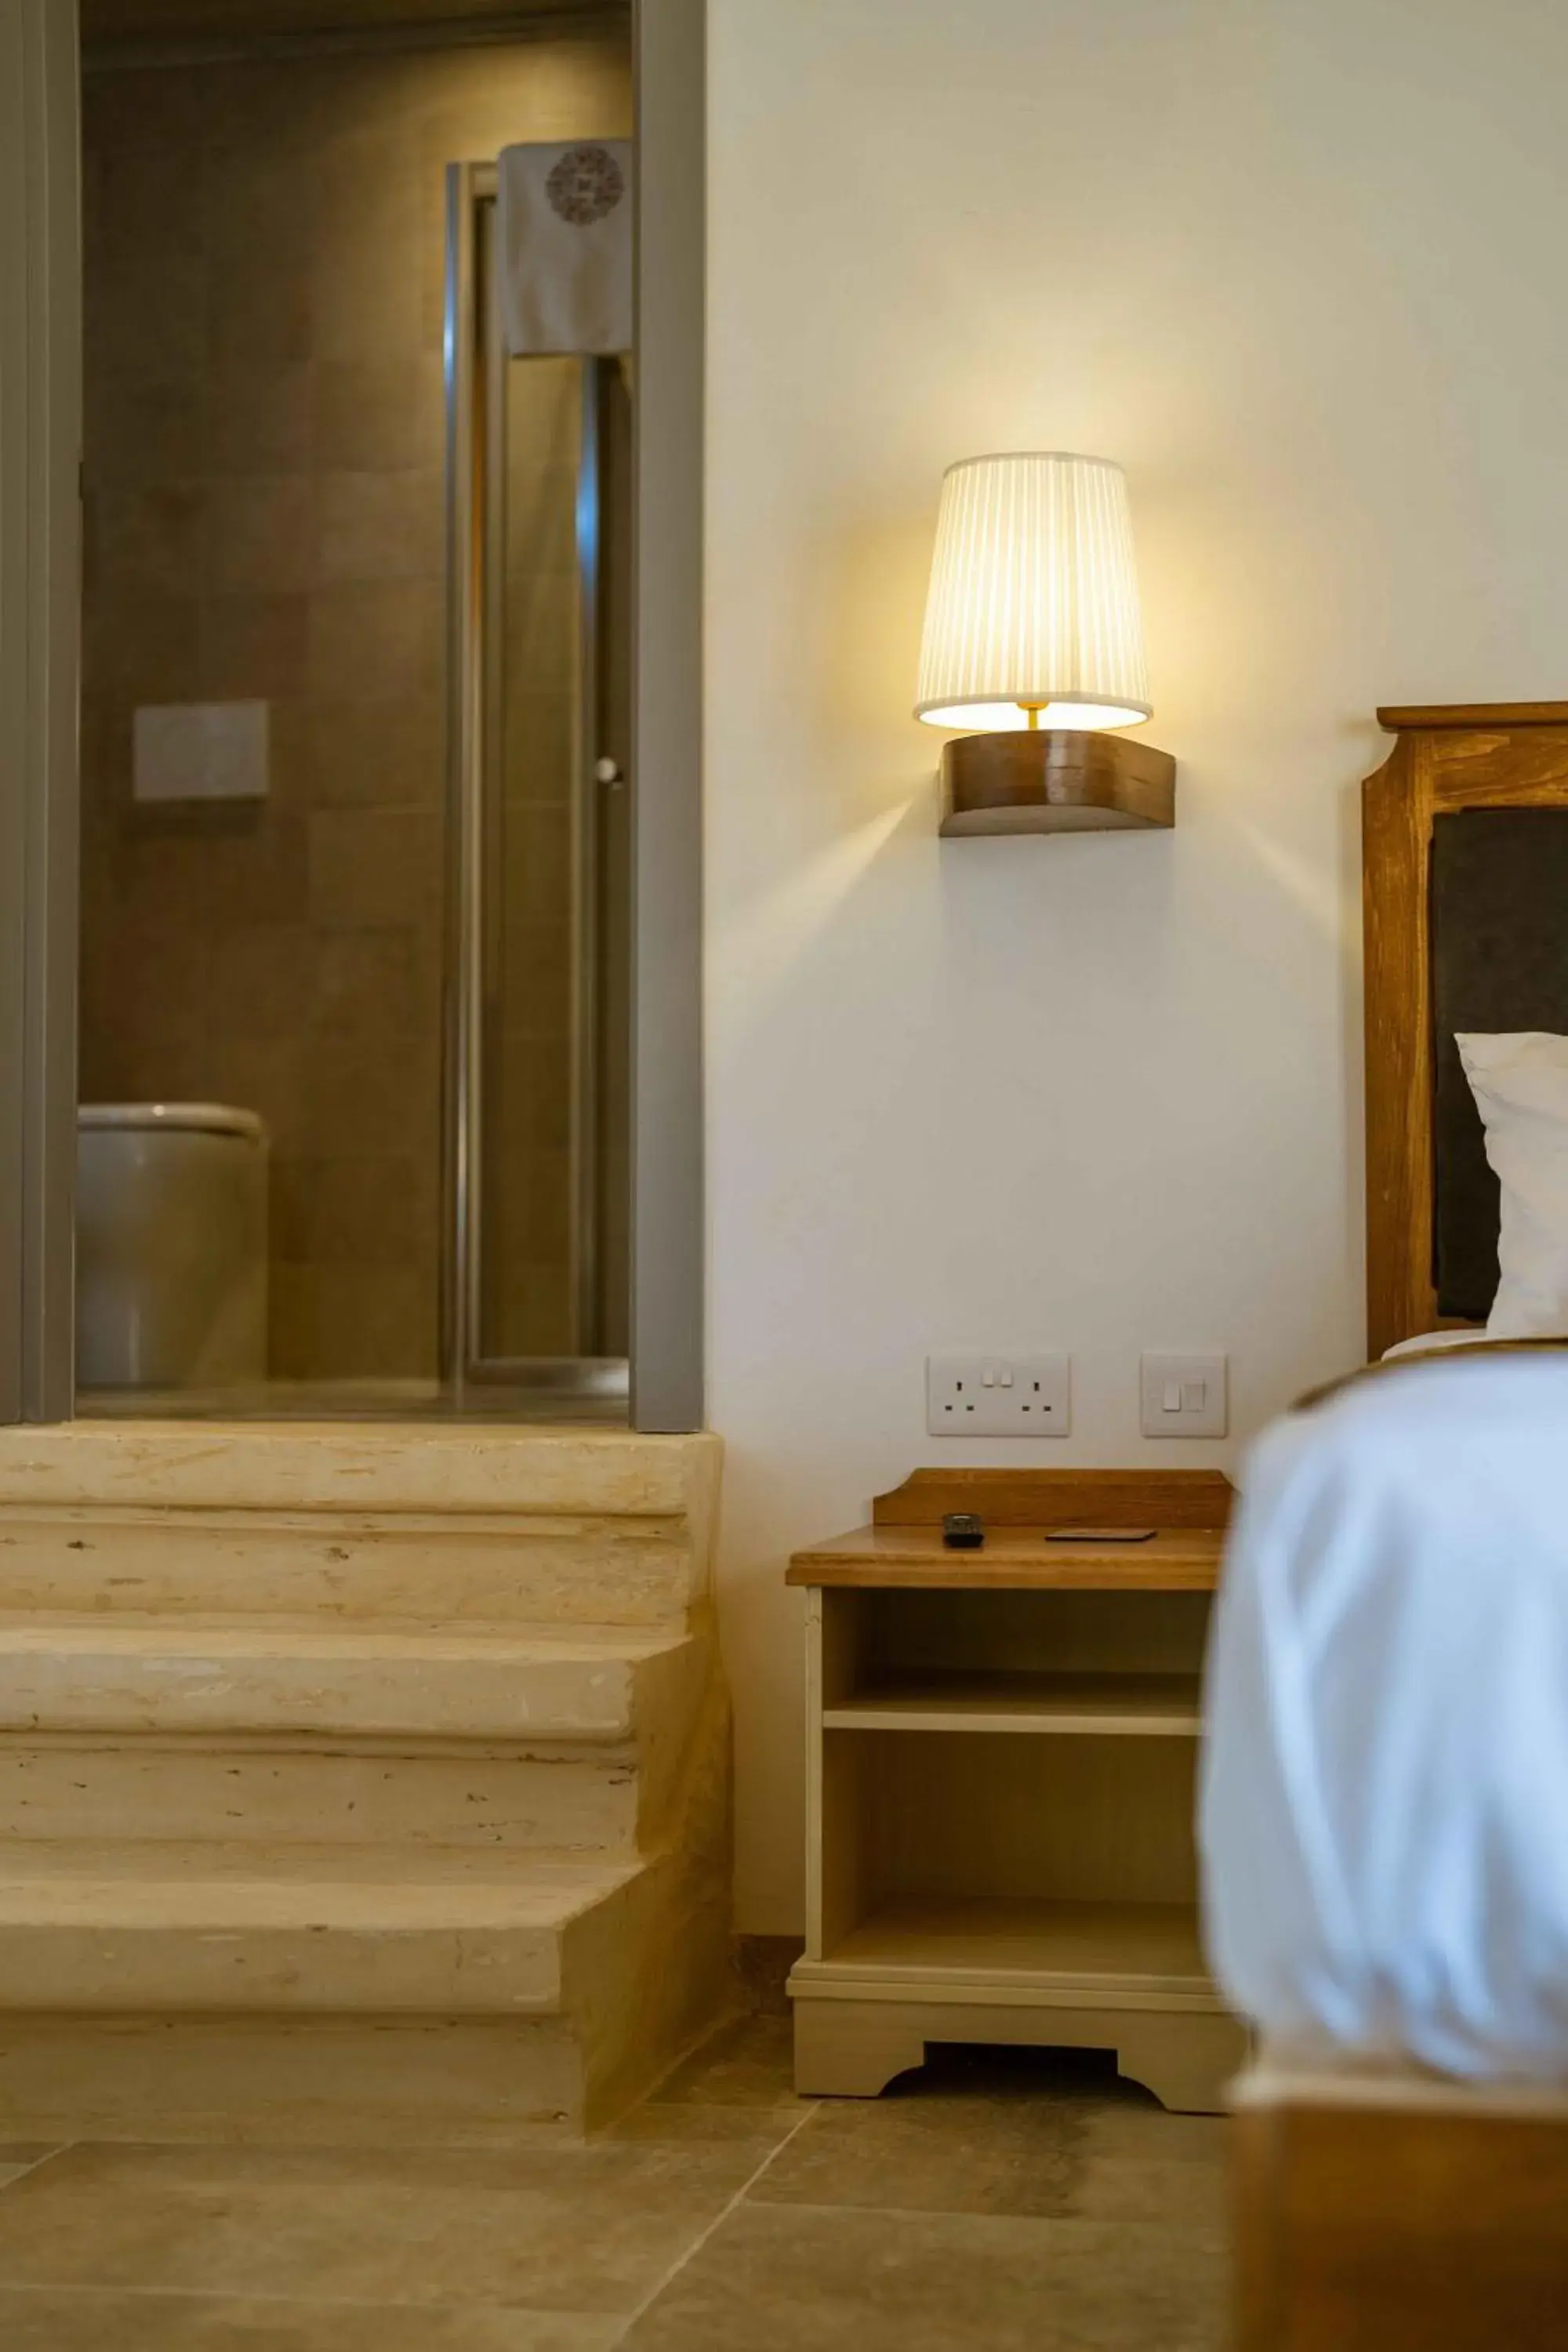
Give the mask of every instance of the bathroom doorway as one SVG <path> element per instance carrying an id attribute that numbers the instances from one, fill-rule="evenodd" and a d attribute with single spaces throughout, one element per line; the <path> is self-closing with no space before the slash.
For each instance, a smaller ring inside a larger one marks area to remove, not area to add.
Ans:
<path id="1" fill-rule="evenodd" d="M 485 10 L 346 0 L 84 0 L 82 75 L 84 412 L 76 1409 L 81 1413 L 301 1417 L 421 1412 L 625 1421 L 633 1334 L 636 880 L 634 454 L 638 371 L 627 351 L 512 351 L 504 329 L 496 163 L 516 147 L 630 156 L 633 26 L 616 7 Z"/>

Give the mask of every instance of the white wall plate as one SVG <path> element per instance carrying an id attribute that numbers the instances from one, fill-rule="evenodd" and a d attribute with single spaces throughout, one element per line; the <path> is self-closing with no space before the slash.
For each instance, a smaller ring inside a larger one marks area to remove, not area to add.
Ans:
<path id="1" fill-rule="evenodd" d="M 970 1354 L 928 1358 L 927 1366 L 928 1432 L 934 1436 L 1065 1437 L 1070 1429 L 1070 1358 L 1060 1352 L 1023 1356 Z"/>

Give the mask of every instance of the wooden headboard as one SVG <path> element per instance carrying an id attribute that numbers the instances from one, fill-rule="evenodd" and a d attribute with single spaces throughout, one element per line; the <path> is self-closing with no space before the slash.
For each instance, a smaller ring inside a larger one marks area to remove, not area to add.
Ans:
<path id="1" fill-rule="evenodd" d="M 1486 1265 L 1495 1286 L 1497 1190 L 1485 1163 L 1480 1128 L 1452 1041 L 1454 1029 L 1568 1031 L 1568 703 L 1382 709 L 1377 718 L 1397 738 L 1387 762 L 1363 783 L 1368 1331 L 1370 1355 L 1449 1321 L 1484 1320 Z"/>

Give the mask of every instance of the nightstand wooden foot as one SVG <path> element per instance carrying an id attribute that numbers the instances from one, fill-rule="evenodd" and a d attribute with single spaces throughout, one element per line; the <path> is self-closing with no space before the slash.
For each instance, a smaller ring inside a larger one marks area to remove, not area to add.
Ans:
<path id="1" fill-rule="evenodd" d="M 795 2087 L 800 2095 L 876 2097 L 900 2074 L 924 2063 L 926 2048 L 923 2033 L 910 2022 L 907 2010 L 900 2004 L 831 2000 L 796 2002 L 795 2016 Z"/>
<path id="2" fill-rule="evenodd" d="M 1144 2016 L 1119 2027 L 1115 2037 L 1119 2074 L 1150 2090 L 1167 2110 L 1181 2113 L 1224 2113 L 1229 2108 L 1229 2086 L 1247 2060 L 1248 2039 L 1244 2028 L 1227 2015 L 1201 2016 L 1173 2014 L 1168 2017 Z"/>

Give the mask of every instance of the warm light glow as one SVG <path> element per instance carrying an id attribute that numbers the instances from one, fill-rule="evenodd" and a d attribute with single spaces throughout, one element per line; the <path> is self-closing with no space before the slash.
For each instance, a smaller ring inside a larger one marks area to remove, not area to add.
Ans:
<path id="1" fill-rule="evenodd" d="M 972 458 L 950 467 L 944 478 L 922 645 L 915 715 L 930 724 L 985 731 L 1037 726 L 1087 730 L 1139 724 L 1150 716 L 1125 477 L 1111 461 L 1064 453 L 1014 453 Z"/>

